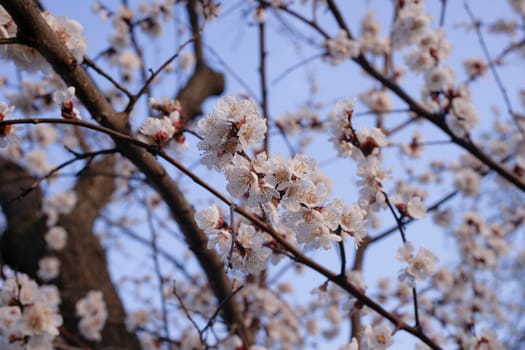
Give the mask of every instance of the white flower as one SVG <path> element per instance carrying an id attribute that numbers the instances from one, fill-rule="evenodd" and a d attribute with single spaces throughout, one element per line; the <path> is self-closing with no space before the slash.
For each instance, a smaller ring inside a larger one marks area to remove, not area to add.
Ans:
<path id="1" fill-rule="evenodd" d="M 427 28 L 423 36 L 420 38 L 418 43 L 420 50 L 430 53 L 434 63 L 437 63 L 444 60 L 450 55 L 452 48 L 451 44 L 446 37 L 444 32 L 441 28 L 437 29 L 431 29 Z"/>
<path id="2" fill-rule="evenodd" d="M 419 49 L 414 49 L 407 54 L 404 58 L 407 65 L 412 71 L 419 72 L 425 72 L 429 70 L 435 66 L 435 60 L 431 55 L 429 51 L 424 51 Z"/>
<path id="3" fill-rule="evenodd" d="M 381 147 L 387 146 L 388 142 L 386 136 L 381 129 L 377 128 L 367 129 L 369 128 L 361 128 L 357 133 L 357 137 L 359 141 L 359 147 L 362 153 L 366 157 L 373 155 L 378 155 Z"/>
<path id="4" fill-rule="evenodd" d="M 417 131 L 415 131 L 409 144 L 402 144 L 400 148 L 403 153 L 409 156 L 414 158 L 418 158 L 422 155 L 423 151 L 424 148 L 422 134 Z"/>
<path id="5" fill-rule="evenodd" d="M 45 11 L 42 15 L 49 25 L 55 32 L 58 38 L 70 51 L 79 64 L 83 61 L 83 57 L 87 49 L 86 41 L 83 35 L 83 28 L 78 22 L 64 17 L 56 17 Z M 24 45 L 5 45 L 0 52 L 1 57 L 12 60 L 20 68 L 32 72 L 39 70 L 48 71 L 50 67 L 44 58 L 34 49 Z M 0 24 L 0 38 L 6 38 L 15 37 L 17 32 L 17 27 L 15 23 L 3 8 L 1 8 L 0 21 L 5 23 Z"/>
<path id="6" fill-rule="evenodd" d="M 360 51 L 360 46 L 359 42 L 354 40 L 350 39 L 346 31 L 341 30 L 337 36 L 326 40 L 323 45 L 327 50 L 326 58 L 331 64 L 335 65 L 351 58 L 359 57 Z"/>
<path id="7" fill-rule="evenodd" d="M 83 27 L 79 22 L 62 16 L 54 16 L 47 12 L 44 12 L 44 17 L 50 26 L 55 32 L 60 41 L 68 48 L 75 58 L 78 64 L 82 63 L 85 54 L 87 50 L 87 45 L 86 40 L 83 34 Z"/>
<path id="8" fill-rule="evenodd" d="M 376 326 L 373 328 L 369 325 L 366 326 L 364 332 L 365 337 L 367 346 L 371 349 L 378 350 L 383 350 L 391 346 L 393 342 L 392 332 L 388 326 L 383 324 Z"/>
<path id="9" fill-rule="evenodd" d="M 169 141 L 173 136 L 175 129 L 172 123 L 168 117 L 154 118 L 150 117 L 146 119 L 146 120 L 139 130 L 138 139 L 146 143 L 161 145 Z"/>
<path id="10" fill-rule="evenodd" d="M 284 196 L 282 197 L 281 202 L 282 205 L 289 210 L 296 211 L 300 209 L 301 205 L 305 205 L 308 207 L 314 207 L 320 205 L 321 200 L 322 196 L 319 192 L 320 189 L 310 180 L 297 180 L 286 185 L 286 191 Z"/>
<path id="11" fill-rule="evenodd" d="M 207 248 L 210 249 L 217 247 L 219 254 L 223 257 L 228 256 L 231 249 L 232 237 L 231 233 L 225 229 L 217 229 L 209 233 Z"/>
<path id="12" fill-rule="evenodd" d="M 454 185 L 456 189 L 468 197 L 474 197 L 478 195 L 480 187 L 481 178 L 480 174 L 473 170 L 469 168 L 464 168 L 466 169 L 459 170 L 456 174 L 454 181 Z"/>
<path id="13" fill-rule="evenodd" d="M 198 226 L 207 233 L 211 233 L 218 229 L 222 225 L 223 221 L 219 209 L 216 204 L 212 204 L 212 205 L 203 210 L 199 211 L 195 214 L 195 219 Z"/>
<path id="14" fill-rule="evenodd" d="M 204 152 L 204 156 L 201 162 L 209 167 L 214 167 L 221 169 L 232 159 L 234 154 L 243 150 L 247 150 L 249 146 L 260 142 L 264 139 L 267 128 L 265 120 L 258 115 L 255 103 L 251 100 L 238 98 L 233 96 L 226 96 L 219 100 L 214 111 L 203 118 L 197 124 L 204 139 L 198 143 L 198 148 Z"/>
<path id="15" fill-rule="evenodd" d="M 125 323 L 126 325 L 126 329 L 130 332 L 134 332 L 137 327 L 143 327 L 148 323 L 150 318 L 150 314 L 148 311 L 144 310 L 140 310 L 132 312 L 131 313 L 127 315 Z"/>
<path id="16" fill-rule="evenodd" d="M 360 95 L 360 100 L 372 111 L 378 114 L 387 113 L 392 109 L 392 102 L 389 94 L 384 90 L 371 89 L 371 90 L 366 91 Z"/>
<path id="17" fill-rule="evenodd" d="M 62 324 L 62 318 L 59 313 L 58 306 L 60 302 L 60 296 L 56 287 L 52 286 L 44 286 L 40 287 L 26 275 L 21 273 L 16 273 L 16 275 L 6 278 L 0 288 L 0 334 L 0 343 L 7 349 L 51 349 L 53 340 L 59 333 L 58 329 Z M 9 337 L 9 347 L 5 342 Z"/>
<path id="18" fill-rule="evenodd" d="M 397 16 L 393 28 L 392 38 L 394 46 L 400 48 L 417 42 L 425 32 L 427 25 L 431 22 L 431 18 L 424 12 L 424 6 L 421 4 L 407 4 L 403 7 L 402 7 Z"/>
<path id="19" fill-rule="evenodd" d="M 66 192 L 59 192 L 46 203 L 48 205 L 59 213 L 62 214 L 67 214 L 71 213 L 77 202 L 77 196 L 75 191 L 70 190 Z"/>
<path id="20" fill-rule="evenodd" d="M 45 281 L 49 281 L 58 277 L 60 269 L 60 262 L 59 258 L 47 256 L 49 257 L 44 257 L 39 260 L 39 269 L 37 272 L 38 277 Z"/>
<path id="21" fill-rule="evenodd" d="M 429 91 L 433 92 L 446 91 L 454 86 L 455 78 L 454 70 L 450 67 L 442 66 L 438 66 L 431 69 L 425 73 L 425 88 Z"/>
<path id="22" fill-rule="evenodd" d="M 351 204 L 344 207 L 341 215 L 341 219 L 340 224 L 344 234 L 350 235 L 354 240 L 355 246 L 358 247 L 363 238 L 367 235 L 367 227 L 366 229 L 367 222 L 366 215 L 366 211 L 362 209 L 359 205 L 355 204 Z"/>
<path id="23" fill-rule="evenodd" d="M 338 350 L 359 350 L 359 343 L 358 343 L 356 338 L 354 337 L 350 343 L 350 344 L 343 345 L 338 348 Z"/>
<path id="24" fill-rule="evenodd" d="M 379 158 L 375 156 L 369 156 L 360 162 L 357 173 L 360 178 L 357 185 L 361 186 L 360 193 L 360 205 L 367 208 L 369 207 L 375 210 L 386 207 L 385 196 L 383 192 L 382 182 L 389 178 L 389 171 L 381 169 L 381 166 Z"/>
<path id="25" fill-rule="evenodd" d="M 449 208 L 445 208 L 447 209 L 439 210 L 435 211 L 433 218 L 434 223 L 439 226 L 444 227 L 448 227 L 452 222 L 453 217 L 453 213 L 451 209 Z"/>
<path id="26" fill-rule="evenodd" d="M 14 332 L 15 328 L 20 321 L 21 317 L 21 311 L 19 306 L 0 306 L 0 329 L 7 333 L 11 333 Z"/>
<path id="27" fill-rule="evenodd" d="M 427 210 L 426 206 L 422 201 L 420 197 L 411 197 L 406 206 L 406 211 L 408 216 L 415 219 L 422 219 L 426 217 L 427 216 L 426 212 Z"/>
<path id="28" fill-rule="evenodd" d="M 297 235 L 297 241 L 300 243 L 304 243 L 305 246 L 313 245 L 317 248 L 322 247 L 325 249 L 330 249 L 332 241 L 338 242 L 341 241 L 341 237 L 335 234 L 331 233 L 326 223 L 322 213 L 317 209 L 312 209 L 302 206 L 296 211 L 287 213 L 283 218 L 283 222 L 293 228 Z"/>
<path id="29" fill-rule="evenodd" d="M 414 259 L 411 260 L 407 269 L 408 274 L 412 276 L 417 280 L 423 280 L 427 277 L 432 275 L 435 271 L 435 266 L 438 261 L 437 257 L 433 255 L 430 251 L 422 247 L 420 247 Z"/>
<path id="30" fill-rule="evenodd" d="M 455 135 L 459 136 L 463 136 L 467 135 L 470 131 L 479 121 L 479 117 L 473 105 L 470 101 L 465 98 L 454 98 L 452 101 L 452 107 L 449 114 L 446 119 L 447 125 Z"/>
<path id="31" fill-rule="evenodd" d="M 488 68 L 488 64 L 481 58 L 477 57 L 474 58 L 466 59 L 463 63 L 469 77 L 474 78 L 481 76 L 485 76 Z"/>
<path id="32" fill-rule="evenodd" d="M 53 165 L 49 163 L 48 154 L 45 150 L 41 149 L 33 149 L 27 153 L 26 158 L 25 157 L 27 167 L 35 174 L 40 175 L 45 175 L 49 173 L 53 169 Z"/>
<path id="33" fill-rule="evenodd" d="M 404 243 L 403 247 L 399 248 L 398 248 L 397 252 L 397 256 L 396 256 L 399 261 L 405 262 L 409 262 L 413 259 L 414 255 L 413 254 L 414 248 L 413 244 L 409 241 L 408 241 Z"/>
<path id="34" fill-rule="evenodd" d="M 21 273 L 17 273 L 17 278 L 11 278 L 6 280 L 1 288 L 1 299 L 4 304 L 9 304 L 11 300 L 18 300 L 22 305 L 26 305 L 35 302 L 38 298 L 39 292 L 39 288 L 37 283 L 31 279 L 26 275 Z"/>
<path id="35" fill-rule="evenodd" d="M 75 87 L 71 86 L 66 89 L 56 90 L 53 94 L 53 101 L 58 104 L 62 104 L 71 102 L 75 96 Z"/>
<path id="36" fill-rule="evenodd" d="M 53 93 L 53 101 L 61 106 L 61 114 L 63 118 L 68 119 L 82 120 L 80 113 L 78 109 L 74 107 L 74 103 L 73 99 L 75 96 L 75 87 L 71 86 L 66 89 L 58 90 Z"/>
<path id="37" fill-rule="evenodd" d="M 261 170 L 265 175 L 265 179 L 266 183 L 278 190 L 282 190 L 285 189 L 292 179 L 292 175 L 291 162 L 286 160 L 279 156 L 274 156 L 269 159 L 261 165 Z"/>
<path id="38" fill-rule="evenodd" d="M 53 227 L 46 233 L 45 238 L 47 244 L 50 249 L 57 250 L 62 250 L 65 246 L 67 242 L 67 232 L 64 228 L 59 226 L 54 226 L 56 227 Z"/>
<path id="39" fill-rule="evenodd" d="M 240 198 L 251 188 L 257 187 L 258 177 L 256 173 L 252 171 L 250 161 L 240 155 L 235 154 L 230 165 L 229 163 L 225 170 L 225 175 L 228 182 L 227 189 L 229 193 L 235 197 Z"/>
<path id="40" fill-rule="evenodd" d="M 22 127 L 17 127 L 13 125 L 4 125 L 0 127 L 0 148 L 6 147 L 9 143 L 10 144 L 18 142 L 18 139 L 14 133 L 15 131 L 20 129 Z M 5 102 L 0 102 L 0 122 L 4 121 L 4 117 L 13 112 L 15 108 L 14 106 L 8 106 Z"/>
<path id="41" fill-rule="evenodd" d="M 361 39 L 366 42 L 371 41 L 376 38 L 379 34 L 381 29 L 379 22 L 375 18 L 375 14 L 373 10 L 369 10 L 366 15 L 362 20 L 360 26 Z"/>
<path id="42" fill-rule="evenodd" d="M 44 302 L 39 301 L 25 307 L 22 316 L 22 325 L 20 325 L 21 334 L 32 336 L 47 334 L 53 336 L 57 336 L 59 333 L 58 327 L 62 326 L 62 317 L 57 312 L 56 308 Z"/>
<path id="43" fill-rule="evenodd" d="M 76 315 L 80 317 L 79 330 L 83 337 L 89 340 L 97 341 L 101 341 L 101 332 L 104 326 L 108 316 L 106 305 L 103 299 L 103 292 L 91 290 L 87 294 L 83 299 L 79 300 L 76 304 Z"/>

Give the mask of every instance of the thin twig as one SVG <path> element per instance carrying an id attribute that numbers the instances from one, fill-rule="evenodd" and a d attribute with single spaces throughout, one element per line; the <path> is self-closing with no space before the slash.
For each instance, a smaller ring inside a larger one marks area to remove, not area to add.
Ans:
<path id="1" fill-rule="evenodd" d="M 266 121 L 267 129 L 266 127 L 265 137 L 263 142 L 263 146 L 266 153 L 269 157 L 269 138 L 270 122 L 270 118 L 268 110 L 268 92 L 267 88 L 266 65 L 266 55 L 267 57 L 266 46 L 265 22 L 261 21 L 258 26 L 259 40 L 259 58 L 260 66 L 259 64 L 260 85 L 261 93 L 262 111 L 262 115 Z"/>
<path id="2" fill-rule="evenodd" d="M 220 311 L 226 303 L 227 302 L 236 294 L 245 287 L 243 286 L 245 285 L 241 285 L 234 290 L 223 300 L 221 302 L 213 314 L 210 318 L 205 326 L 202 330 L 203 333 L 212 325 L 214 321 L 217 317 Z"/>
<path id="3" fill-rule="evenodd" d="M 165 295 L 164 294 L 164 280 L 162 276 L 159 259 L 159 252 L 157 242 L 158 235 L 155 229 L 152 218 L 152 213 L 150 207 L 147 203 L 144 203 L 144 207 L 146 208 L 146 213 L 147 221 L 150 233 L 151 234 L 150 243 L 152 251 L 155 273 L 157 277 L 159 285 L 159 292 L 161 304 L 161 308 L 163 324 L 164 331 L 167 338 L 171 338 L 169 329 L 168 314 Z"/>
<path id="4" fill-rule="evenodd" d="M 113 148 L 111 149 L 101 150 L 82 154 L 74 152 L 70 150 L 68 150 L 76 156 L 68 160 L 55 167 L 45 174 L 34 181 L 29 188 L 24 189 L 18 196 L 10 200 L 10 202 L 16 201 L 24 197 L 30 193 L 34 190 L 45 180 L 50 178 L 59 171 L 64 168 L 79 160 L 88 159 L 88 164 L 81 171 L 76 173 L 76 177 L 86 168 L 97 155 L 108 154 L 112 154 L 117 152 L 117 150 Z"/>
<path id="5" fill-rule="evenodd" d="M 184 300 L 182 298 L 178 293 L 176 289 L 176 285 L 174 280 L 173 282 L 172 293 L 177 299 L 181 308 L 188 319 L 192 324 L 197 331 L 198 332 L 200 341 L 202 345 L 206 344 L 203 334 L 204 332 L 200 330 L 199 326 L 198 325 L 191 315 L 185 304 Z"/>
<path id="6" fill-rule="evenodd" d="M 178 57 L 185 46 L 194 41 L 194 38 L 190 38 L 179 46 L 178 50 L 161 65 L 154 71 L 151 71 L 151 74 L 148 79 L 146 79 L 144 84 L 140 90 L 134 95 L 130 96 L 130 100 L 124 111 L 127 115 L 133 108 L 136 102 L 148 89 L 153 80 L 174 60 Z"/>
<path id="7" fill-rule="evenodd" d="M 478 38 L 478 40 L 489 66 L 495 81 L 501 93 L 508 112 L 511 117 L 515 123 L 516 127 L 525 139 L 525 130 L 516 116 L 513 110 L 506 88 L 503 83 L 495 66 L 495 62 L 492 61 L 491 56 L 486 43 L 481 32 L 478 22 L 475 18 L 474 14 L 469 5 L 467 0 L 464 0 L 464 5 L 465 9 L 471 20 L 476 33 Z"/>
<path id="8" fill-rule="evenodd" d="M 441 10 L 440 15 L 439 26 L 442 27 L 444 26 L 445 18 L 446 9 L 447 5 L 447 0 L 441 0 Z"/>
<path id="9" fill-rule="evenodd" d="M 120 91 L 123 92 L 130 100 L 133 96 L 132 93 L 126 88 L 112 77 L 95 63 L 95 62 L 88 57 L 84 55 L 84 61 L 83 61 L 85 65 L 91 68 L 100 75 L 105 78 L 112 84 Z"/>

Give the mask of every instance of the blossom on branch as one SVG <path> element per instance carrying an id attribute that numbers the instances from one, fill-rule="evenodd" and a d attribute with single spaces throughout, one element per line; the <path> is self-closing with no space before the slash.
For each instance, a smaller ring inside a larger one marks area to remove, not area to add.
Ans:
<path id="1" fill-rule="evenodd" d="M 12 125 L 2 125 L 0 128 L 0 148 L 5 147 L 9 144 L 16 143 L 18 139 L 14 132 L 20 128 Z M 0 122 L 4 120 L 5 116 L 13 112 L 15 108 L 12 106 L 8 106 L 5 102 L 0 102 Z"/>
<path id="2" fill-rule="evenodd" d="M 76 315 L 80 317 L 80 320 L 78 325 L 80 333 L 88 340 L 97 341 L 101 341 L 101 333 L 107 320 L 108 314 L 106 307 L 106 304 L 103 298 L 103 293 L 100 291 L 90 290 L 84 298 L 80 299 L 76 304 Z"/>

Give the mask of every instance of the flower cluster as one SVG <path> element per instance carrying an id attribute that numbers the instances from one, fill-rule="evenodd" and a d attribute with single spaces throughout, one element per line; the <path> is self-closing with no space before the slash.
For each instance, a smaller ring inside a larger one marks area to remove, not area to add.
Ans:
<path id="1" fill-rule="evenodd" d="M 435 271 L 435 266 L 438 261 L 437 257 L 433 255 L 430 251 L 422 247 L 420 247 L 416 255 L 413 254 L 414 248 L 413 244 L 410 242 L 406 242 L 403 247 L 398 249 L 397 254 L 398 261 L 406 262 L 408 266 L 400 271 L 399 279 L 406 282 L 409 286 L 414 287 L 416 280 L 421 281 L 425 280 L 428 277 L 433 275 Z"/>
<path id="2" fill-rule="evenodd" d="M 62 318 L 59 312 L 60 296 L 57 288 L 53 286 L 39 286 L 25 274 L 18 273 L 6 279 L 0 288 L 0 347 L 7 349 L 15 348 L 34 349 L 51 349 L 53 340 L 59 333 L 58 329 L 62 324 Z"/>
<path id="3" fill-rule="evenodd" d="M 64 17 L 56 17 L 47 12 L 42 13 L 42 14 L 47 23 L 57 35 L 59 39 L 69 50 L 78 63 L 82 63 L 84 55 L 87 49 L 86 39 L 83 35 L 83 28 L 77 21 Z M 22 45 L 4 45 L 0 47 L 0 57 L 14 61 L 18 68 L 33 72 L 38 70 L 47 71 L 49 66 L 45 59 L 34 49 L 30 47 Z M 0 6 L 0 38 L 11 38 L 16 37 L 17 31 L 17 27 L 15 23 L 3 7 Z"/>
<path id="4" fill-rule="evenodd" d="M 369 129 L 363 128 L 358 131 L 354 130 L 351 119 L 353 114 L 354 104 L 354 100 L 348 99 L 338 103 L 336 107 L 338 111 L 331 114 L 330 125 L 331 136 L 329 140 L 334 144 L 339 156 L 344 158 L 351 157 L 357 160 L 361 160 L 370 155 L 378 155 L 380 148 L 388 144 L 386 137 L 380 129 L 376 128 Z"/>
<path id="5" fill-rule="evenodd" d="M 328 39 L 324 42 L 323 47 L 325 47 L 327 52 L 326 51 L 325 57 L 331 64 L 335 65 L 345 61 L 351 58 L 359 57 L 360 51 L 360 46 L 359 42 L 354 40 L 350 39 L 346 31 L 339 31 L 339 34 L 333 38 Z"/>
<path id="6" fill-rule="evenodd" d="M 450 43 L 447 39 L 443 30 L 439 29 L 434 30 L 434 29 L 427 28 L 422 36 L 417 41 L 417 47 L 413 49 L 405 57 L 405 62 L 411 70 L 418 72 L 425 72 L 430 70 L 440 62 L 444 61 L 451 54 L 452 47 Z"/>
<path id="7" fill-rule="evenodd" d="M 348 237 L 352 237 L 357 246 L 366 234 L 367 213 L 357 204 L 346 205 L 338 199 L 327 204 L 329 193 L 329 185 L 320 173 L 314 160 L 304 155 L 297 155 L 288 160 L 278 156 L 269 159 L 264 152 L 258 154 L 253 158 L 249 157 L 247 147 L 263 139 L 265 128 L 264 121 L 257 115 L 253 103 L 230 97 L 219 100 L 218 109 L 198 123 L 204 136 L 199 148 L 206 150 L 204 163 L 222 170 L 228 182 L 226 188 L 232 196 L 244 200 L 249 207 L 257 211 L 277 226 L 281 225 L 292 234 L 287 236 L 288 241 L 318 248 L 330 249 L 332 242 L 339 242 Z M 209 236 L 209 248 L 216 247 L 223 258 L 228 258 L 231 265 L 245 271 L 256 272 L 264 268 L 272 253 L 272 239 L 248 223 L 242 222 L 235 227 L 229 227 L 215 205 L 214 205 L 196 214 L 197 223 Z M 355 137 L 361 144 L 363 155 L 378 155 L 378 147 L 386 144 L 386 140 L 379 130 L 363 130 Z"/>
<path id="8" fill-rule="evenodd" d="M 392 108 L 392 103 L 391 98 L 387 91 L 383 89 L 377 89 L 373 88 L 366 91 L 361 94 L 360 97 L 361 102 L 369 108 L 373 112 L 379 114 L 383 114 L 389 112 Z"/>
<path id="9" fill-rule="evenodd" d="M 455 236 L 458 241 L 463 261 L 469 265 L 482 269 L 488 269 L 492 268 L 498 263 L 498 259 L 506 255 L 511 245 L 506 238 L 508 228 L 495 224 L 490 225 L 479 215 L 468 211 L 463 217 L 463 221 L 454 231 Z"/>
<path id="10" fill-rule="evenodd" d="M 76 304 L 76 315 L 80 317 L 80 320 L 78 325 L 80 333 L 88 340 L 99 341 L 101 340 L 101 332 L 106 322 L 108 315 L 102 292 L 91 290 L 87 294 L 83 299 L 79 300 Z"/>
<path id="11" fill-rule="evenodd" d="M 187 149 L 188 145 L 183 134 L 184 130 L 184 118 L 182 112 L 182 108 L 178 100 L 174 100 L 164 99 L 162 103 L 152 98 L 149 102 L 151 108 L 161 113 L 160 117 L 151 117 L 147 118 L 139 130 L 138 139 L 146 143 L 161 146 L 172 140 L 176 151 L 182 151 Z"/>
<path id="12" fill-rule="evenodd" d="M 226 96 L 218 101 L 217 105 L 214 111 L 198 121 L 198 125 L 203 139 L 198 144 L 198 148 L 205 154 L 201 161 L 210 168 L 214 167 L 218 169 L 223 169 L 224 165 L 231 161 L 236 153 L 241 152 L 251 146 L 260 142 L 264 139 L 267 128 L 265 120 L 258 114 L 256 105 L 252 100 L 240 98 L 233 96 Z"/>
<path id="13" fill-rule="evenodd" d="M 431 18 L 425 13 L 423 4 L 421 1 L 414 0 L 410 1 L 404 1 L 402 7 L 398 13 L 393 28 L 392 39 L 395 47 L 403 47 L 417 42 L 423 35 L 427 26 L 431 22 Z"/>
<path id="14" fill-rule="evenodd" d="M 373 11 L 369 11 L 366 15 L 361 22 L 360 34 L 361 34 L 360 38 L 361 50 L 364 52 L 370 52 L 377 55 L 382 55 L 388 53 L 390 50 L 390 44 L 389 38 L 379 37 L 380 29 L 380 24 L 376 19 Z"/>

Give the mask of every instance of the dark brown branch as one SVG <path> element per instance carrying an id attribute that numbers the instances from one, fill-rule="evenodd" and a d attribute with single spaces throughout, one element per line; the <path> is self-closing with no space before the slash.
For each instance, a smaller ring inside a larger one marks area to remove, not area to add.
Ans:
<path id="1" fill-rule="evenodd" d="M 259 68 L 260 82 L 261 96 L 262 110 L 262 114 L 266 122 L 267 127 L 264 140 L 264 144 L 263 146 L 266 153 L 269 154 L 269 138 L 270 122 L 268 108 L 268 92 L 267 87 L 266 64 L 266 55 L 267 57 L 266 45 L 265 24 L 264 21 L 258 24 L 259 42 L 259 59 L 260 63 Z"/>

